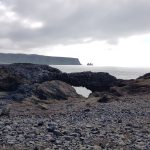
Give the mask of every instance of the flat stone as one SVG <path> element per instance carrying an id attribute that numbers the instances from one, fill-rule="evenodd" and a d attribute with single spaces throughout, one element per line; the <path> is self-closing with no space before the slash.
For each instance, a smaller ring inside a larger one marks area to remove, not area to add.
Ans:
<path id="1" fill-rule="evenodd" d="M 86 128 L 92 128 L 92 125 L 90 124 L 86 124 Z"/>

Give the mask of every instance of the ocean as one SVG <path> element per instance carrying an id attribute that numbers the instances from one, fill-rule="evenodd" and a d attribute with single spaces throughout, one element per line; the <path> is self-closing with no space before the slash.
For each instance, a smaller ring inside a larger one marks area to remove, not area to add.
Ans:
<path id="1" fill-rule="evenodd" d="M 71 73 L 76 72 L 90 71 L 95 72 L 106 72 L 114 76 L 119 79 L 135 79 L 139 77 L 140 76 L 144 75 L 146 73 L 150 72 L 150 68 L 133 68 L 117 67 L 105 67 L 93 66 L 73 65 L 51 65 L 52 67 L 57 68 L 63 72 Z M 84 97 L 88 97 L 91 92 L 91 91 L 83 87 L 73 87 L 75 88 L 77 93 L 83 95 Z"/>

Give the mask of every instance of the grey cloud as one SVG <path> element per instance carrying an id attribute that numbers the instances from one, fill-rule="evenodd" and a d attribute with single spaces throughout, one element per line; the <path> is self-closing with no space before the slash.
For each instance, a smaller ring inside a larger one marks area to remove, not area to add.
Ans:
<path id="1" fill-rule="evenodd" d="M 122 37 L 126 37 L 134 35 L 149 33 L 150 31 L 150 0 L 41 0 L 5 0 L 2 4 L 7 8 L 6 13 L 9 9 L 19 18 L 14 21 L 10 22 L 0 22 L 0 40 L 8 39 L 8 44 L 6 44 L 6 48 L 18 49 L 33 48 L 40 47 L 48 45 L 63 44 L 70 44 L 73 42 L 82 42 L 83 39 L 90 37 L 94 40 L 106 40 L 110 42 L 116 43 L 117 39 Z M 34 22 L 43 22 L 43 27 L 38 29 L 27 28 L 21 23 L 24 19 L 28 19 Z M 4 48 L 4 43 L 2 46 L 0 43 L 0 49 Z"/>

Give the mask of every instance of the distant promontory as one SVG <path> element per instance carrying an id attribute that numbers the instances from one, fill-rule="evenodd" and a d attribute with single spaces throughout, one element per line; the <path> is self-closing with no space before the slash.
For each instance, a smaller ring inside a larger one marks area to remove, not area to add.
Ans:
<path id="1" fill-rule="evenodd" d="M 56 65 L 81 65 L 81 64 L 78 58 L 62 57 L 45 56 L 41 55 L 31 54 L 32 55 L 24 54 L 20 54 L 4 53 L 0 53 L 0 63 L 3 64 L 20 63 L 28 63 L 39 64 Z"/>

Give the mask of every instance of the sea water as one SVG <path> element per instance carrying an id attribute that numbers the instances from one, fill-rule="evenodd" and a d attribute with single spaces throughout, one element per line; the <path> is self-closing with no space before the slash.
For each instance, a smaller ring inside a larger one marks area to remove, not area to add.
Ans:
<path id="1" fill-rule="evenodd" d="M 150 72 L 150 68 L 132 68 L 116 67 L 105 67 L 91 66 L 75 65 L 52 65 L 52 67 L 57 68 L 63 72 L 71 73 L 76 72 L 90 71 L 93 72 L 106 72 L 114 76 L 119 79 L 135 79 L 139 77 L 140 76 L 144 75 L 146 73 Z M 75 88 L 77 93 L 83 95 L 84 97 L 88 97 L 88 95 L 92 92 L 84 87 L 73 87 Z"/>

